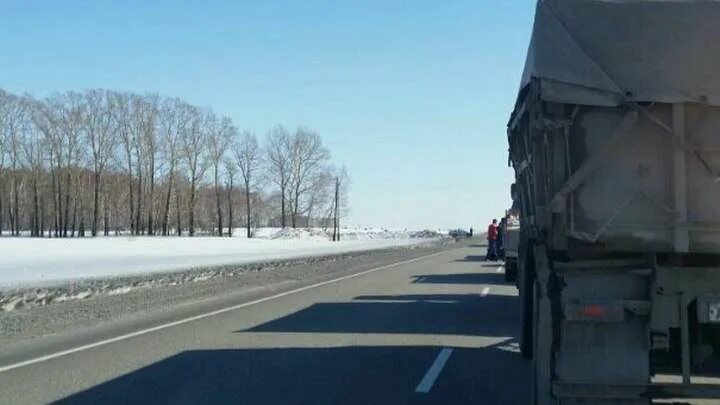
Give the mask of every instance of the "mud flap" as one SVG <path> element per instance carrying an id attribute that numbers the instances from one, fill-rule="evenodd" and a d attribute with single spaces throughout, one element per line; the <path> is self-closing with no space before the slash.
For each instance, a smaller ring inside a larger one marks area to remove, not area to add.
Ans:
<path id="1" fill-rule="evenodd" d="M 533 388 L 532 393 L 534 405 L 550 405 L 559 403 L 552 397 L 553 365 L 553 342 L 552 309 L 547 289 L 550 271 L 545 250 L 541 248 L 536 248 L 535 257 L 536 280 L 534 284 L 534 320 L 533 327 L 535 334 L 533 371 Z"/>
<path id="2" fill-rule="evenodd" d="M 644 386 L 650 382 L 648 320 L 648 279 L 637 272 L 628 271 L 624 269 L 595 267 L 590 270 L 572 265 L 554 268 L 543 249 L 539 246 L 535 252 L 536 263 L 535 336 L 535 351 L 533 396 L 535 405 L 561 404 L 565 405 L 594 404 L 612 404 L 645 405 L 651 402 L 646 398 L 618 397 L 603 387 L 625 384 Z M 579 385 L 594 387 L 595 391 L 586 390 L 581 397 L 573 396 L 571 392 L 560 388 L 570 385 Z M 644 311 L 646 315 L 637 315 Z"/>

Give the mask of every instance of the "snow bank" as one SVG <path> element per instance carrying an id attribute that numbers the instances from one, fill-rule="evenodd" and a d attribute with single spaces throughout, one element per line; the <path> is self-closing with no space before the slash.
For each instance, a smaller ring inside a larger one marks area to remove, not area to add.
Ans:
<path id="1" fill-rule="evenodd" d="M 341 242 L 331 242 L 321 231 L 315 230 L 259 230 L 257 238 L 249 239 L 241 237 L 226 238 L 212 237 L 118 237 L 75 239 L 0 238 L 0 290 L 17 287 L 51 285 L 79 279 L 133 275 L 154 272 L 164 272 L 206 266 L 247 263 L 350 252 L 416 244 L 423 241 L 405 234 L 395 234 L 388 232 L 348 231 Z"/>
<path id="2" fill-rule="evenodd" d="M 382 228 L 341 228 L 340 232 L 341 236 L 341 240 L 365 240 L 388 239 L 405 239 L 413 237 L 436 237 L 441 236 L 436 233 L 432 236 L 405 230 L 394 230 Z M 253 231 L 256 238 L 265 239 L 288 239 L 311 240 L 326 240 L 331 239 L 332 231 L 318 228 L 301 228 L 297 229 L 285 228 L 258 228 Z M 241 230 L 237 230 L 234 234 L 244 238 L 245 233 Z"/>
<path id="3" fill-rule="evenodd" d="M 274 231 L 266 236 L 261 236 L 262 238 L 271 239 L 294 240 L 306 240 L 326 241 L 330 239 L 330 235 L 326 232 L 319 229 L 297 229 L 287 228 L 285 229 L 281 229 Z"/>

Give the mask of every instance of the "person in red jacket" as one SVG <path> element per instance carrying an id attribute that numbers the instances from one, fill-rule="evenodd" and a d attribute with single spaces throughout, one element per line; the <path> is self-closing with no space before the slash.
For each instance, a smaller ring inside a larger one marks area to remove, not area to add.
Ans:
<path id="1" fill-rule="evenodd" d="M 488 226 L 487 235 L 488 245 L 486 257 L 486 261 L 494 261 L 498 260 L 498 253 L 497 249 L 498 237 L 498 230 L 497 219 L 493 219 L 491 224 Z"/>

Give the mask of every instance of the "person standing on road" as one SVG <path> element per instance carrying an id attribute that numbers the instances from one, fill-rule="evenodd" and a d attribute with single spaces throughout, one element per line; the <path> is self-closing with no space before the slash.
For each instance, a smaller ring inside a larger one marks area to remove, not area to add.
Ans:
<path id="1" fill-rule="evenodd" d="M 498 260 L 497 246 L 498 238 L 498 232 L 497 219 L 493 219 L 491 224 L 488 226 L 487 235 L 488 244 L 486 257 L 486 261 L 494 261 Z"/>

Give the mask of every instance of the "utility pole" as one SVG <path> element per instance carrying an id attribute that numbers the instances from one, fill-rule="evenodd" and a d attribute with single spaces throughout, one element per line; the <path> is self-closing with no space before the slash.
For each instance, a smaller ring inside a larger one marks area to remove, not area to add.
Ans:
<path id="1" fill-rule="evenodd" d="M 335 193 L 334 221 L 333 241 L 340 241 L 339 218 L 339 178 L 336 176 Z"/>

